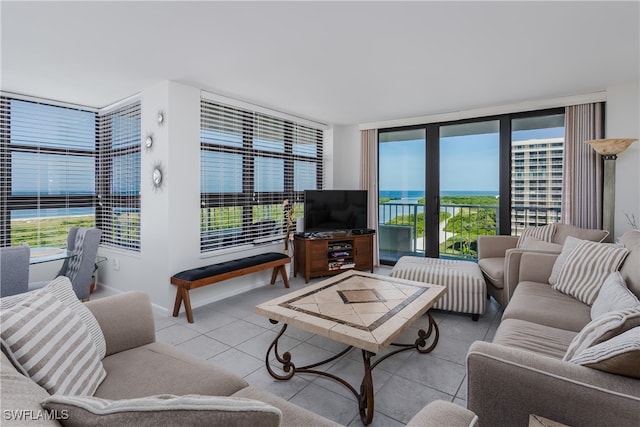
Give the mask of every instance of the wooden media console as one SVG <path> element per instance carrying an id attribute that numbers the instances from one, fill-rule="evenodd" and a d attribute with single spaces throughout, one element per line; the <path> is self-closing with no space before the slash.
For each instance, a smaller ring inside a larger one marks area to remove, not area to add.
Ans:
<path id="1" fill-rule="evenodd" d="M 373 271 L 373 240 L 374 234 L 366 234 L 358 235 L 343 233 L 329 234 L 319 234 L 320 237 L 302 237 L 298 235 L 294 236 L 294 277 L 299 271 L 303 276 L 307 284 L 310 278 L 339 274 L 350 269 Z"/>

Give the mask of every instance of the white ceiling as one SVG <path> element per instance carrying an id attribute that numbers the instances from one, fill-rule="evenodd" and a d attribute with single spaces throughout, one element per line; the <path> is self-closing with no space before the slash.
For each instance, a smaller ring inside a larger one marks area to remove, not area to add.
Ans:
<path id="1" fill-rule="evenodd" d="M 611 86 L 640 80 L 640 2 L 227 2 L 1 2 L 1 90 L 101 108 L 168 79 L 262 106 L 326 123 L 352 124 L 416 116 L 601 91 Z"/>

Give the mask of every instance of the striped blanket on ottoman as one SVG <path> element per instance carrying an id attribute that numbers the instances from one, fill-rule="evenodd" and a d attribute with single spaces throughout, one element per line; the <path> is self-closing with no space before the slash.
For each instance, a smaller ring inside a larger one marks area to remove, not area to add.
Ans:
<path id="1" fill-rule="evenodd" d="M 476 263 L 468 261 L 450 260 L 409 256 L 405 256 L 398 259 L 389 276 L 410 280 L 447 286 L 447 292 L 436 304 L 434 308 L 472 314 L 473 320 L 477 320 L 479 315 L 484 314 L 486 301 L 486 285 L 481 271 Z"/>

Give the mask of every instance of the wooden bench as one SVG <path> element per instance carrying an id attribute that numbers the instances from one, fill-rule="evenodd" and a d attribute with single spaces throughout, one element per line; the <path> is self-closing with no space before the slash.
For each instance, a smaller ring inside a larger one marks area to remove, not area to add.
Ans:
<path id="1" fill-rule="evenodd" d="M 290 262 L 290 257 L 282 253 L 270 252 L 206 266 L 183 271 L 171 277 L 171 283 L 177 286 L 176 296 L 173 313 L 174 318 L 178 316 L 180 307 L 183 301 L 187 317 L 189 323 L 193 323 L 193 317 L 189 294 L 189 290 L 197 288 L 266 269 L 273 268 L 271 279 L 271 286 L 275 283 L 278 273 L 280 273 L 285 287 L 289 289 L 289 283 L 286 271 L 285 265 Z"/>

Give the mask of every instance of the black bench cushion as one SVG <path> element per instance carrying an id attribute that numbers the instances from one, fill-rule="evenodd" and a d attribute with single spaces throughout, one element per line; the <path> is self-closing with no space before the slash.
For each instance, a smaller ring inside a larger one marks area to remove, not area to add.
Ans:
<path id="1" fill-rule="evenodd" d="M 195 281 L 200 279 L 230 272 L 278 260 L 289 258 L 286 254 L 274 252 L 271 252 L 219 263 L 183 271 L 174 275 L 175 278 L 187 281 Z"/>

